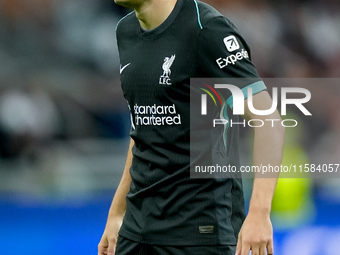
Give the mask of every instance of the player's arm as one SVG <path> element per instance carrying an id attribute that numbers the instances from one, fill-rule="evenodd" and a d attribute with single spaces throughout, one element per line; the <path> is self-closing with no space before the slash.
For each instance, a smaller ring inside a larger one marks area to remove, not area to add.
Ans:
<path id="1" fill-rule="evenodd" d="M 118 232 L 121 226 L 124 215 L 126 211 L 126 196 L 130 188 L 131 178 L 129 171 L 132 164 L 132 159 L 133 157 L 132 152 L 132 148 L 134 145 L 134 141 L 131 139 L 126 162 L 123 174 L 120 182 L 109 210 L 108 217 L 105 229 L 99 244 L 98 245 L 98 255 L 114 255 L 118 236 Z"/>
<path id="2" fill-rule="evenodd" d="M 248 255 L 251 249 L 253 255 L 260 255 L 273 254 L 273 231 L 270 217 L 271 205 L 276 186 L 278 176 L 274 176 L 266 177 L 260 174 L 256 174 L 254 179 L 253 190 L 248 214 L 239 234 L 239 236 L 236 255 Z M 277 166 L 281 165 L 284 141 L 284 128 L 281 124 L 281 118 L 277 110 L 273 114 L 265 116 L 254 115 L 249 109 L 247 103 L 245 103 L 245 114 L 244 118 L 247 120 L 254 119 L 260 119 L 268 124 L 261 127 L 255 128 L 254 141 L 254 165 L 266 165 Z M 269 109 L 272 105 L 272 101 L 267 91 L 262 92 L 253 96 L 253 103 L 255 108 L 259 110 Z M 266 119 L 278 119 L 273 128 L 271 122 L 266 122 Z"/>

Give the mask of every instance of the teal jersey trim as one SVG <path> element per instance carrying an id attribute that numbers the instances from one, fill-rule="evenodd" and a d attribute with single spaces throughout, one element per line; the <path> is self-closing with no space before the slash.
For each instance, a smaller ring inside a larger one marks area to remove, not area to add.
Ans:
<path id="1" fill-rule="evenodd" d="M 196 9 L 197 13 L 198 23 L 201 29 L 203 29 L 203 27 L 201 23 L 199 9 L 198 4 L 196 0 L 194 0 L 195 6 L 196 4 Z"/>
<path id="2" fill-rule="evenodd" d="M 232 110 L 233 108 L 233 98 L 231 95 L 226 101 L 223 107 L 220 117 L 222 118 L 223 117 L 226 121 L 227 119 L 227 124 L 225 125 L 224 136 L 224 142 L 225 148 L 227 145 L 227 134 L 229 127 L 229 117 L 227 111 L 228 105 Z M 248 94 L 248 88 L 252 88 L 252 95 L 254 95 L 264 90 L 266 90 L 266 87 L 263 81 L 258 81 L 247 86 L 242 89 L 241 89 L 243 93 L 244 97 L 244 99 L 247 99 L 249 95 Z"/>
<path id="3" fill-rule="evenodd" d="M 248 88 L 252 88 L 252 94 L 254 95 L 266 89 L 266 87 L 263 81 L 258 81 L 243 88 L 242 90 L 244 97 L 244 99 L 247 99 L 249 95 L 248 94 Z M 228 105 L 232 110 L 233 108 L 233 98 L 231 95 L 227 100 L 226 105 Z"/>
<path id="4" fill-rule="evenodd" d="M 117 31 L 118 26 L 123 19 L 124 19 L 133 13 L 135 12 L 133 11 L 129 13 L 123 17 L 119 20 L 116 26 L 116 29 L 115 30 Z"/>

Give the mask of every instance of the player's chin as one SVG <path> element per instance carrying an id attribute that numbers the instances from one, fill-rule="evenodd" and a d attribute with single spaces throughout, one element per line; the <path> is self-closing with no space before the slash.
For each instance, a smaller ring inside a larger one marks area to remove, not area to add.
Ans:
<path id="1" fill-rule="evenodd" d="M 131 0 L 114 0 L 115 3 L 122 6 L 126 7 L 130 7 L 131 5 Z"/>

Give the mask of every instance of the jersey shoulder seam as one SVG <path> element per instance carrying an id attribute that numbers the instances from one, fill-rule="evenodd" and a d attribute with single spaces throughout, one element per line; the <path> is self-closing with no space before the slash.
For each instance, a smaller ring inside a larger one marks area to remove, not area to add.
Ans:
<path id="1" fill-rule="evenodd" d="M 203 29 L 202 28 L 198 35 L 198 38 L 200 38 L 200 37 L 203 32 L 205 27 L 209 25 L 216 20 L 221 19 L 228 21 L 228 20 L 226 17 L 222 16 L 215 16 L 217 17 L 213 17 L 207 20 L 208 21 L 204 24 Z M 236 32 L 234 28 L 231 26 L 232 25 L 228 23 L 230 22 L 227 22 L 227 24 L 232 30 Z"/>
<path id="2" fill-rule="evenodd" d="M 228 21 L 228 20 L 225 16 L 221 15 L 223 16 L 217 16 L 209 18 L 205 23 L 204 26 L 207 26 L 212 22 L 218 19 L 222 19 Z M 229 24 L 228 24 L 229 26 L 231 25 Z"/>
<path id="3" fill-rule="evenodd" d="M 207 3 L 195 0 L 194 1 L 196 5 L 197 11 L 197 12 L 199 16 L 201 23 L 203 27 L 212 19 L 220 17 L 226 18 L 225 16 L 216 9 L 210 5 L 207 4 Z"/>

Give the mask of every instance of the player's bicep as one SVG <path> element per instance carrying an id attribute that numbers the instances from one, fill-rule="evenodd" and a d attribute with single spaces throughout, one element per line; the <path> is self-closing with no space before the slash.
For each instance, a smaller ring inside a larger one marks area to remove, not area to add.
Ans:
<path id="1" fill-rule="evenodd" d="M 273 104 L 272 98 L 271 97 L 267 91 L 266 90 L 258 93 L 252 96 L 252 105 L 254 109 L 259 110 L 268 110 L 272 108 Z M 245 113 L 242 117 L 247 120 L 256 119 L 266 120 L 267 119 L 281 119 L 280 115 L 277 110 L 277 109 L 272 113 L 268 115 L 258 115 L 253 113 L 249 107 L 248 103 L 248 99 L 244 100 L 244 105 Z"/>

